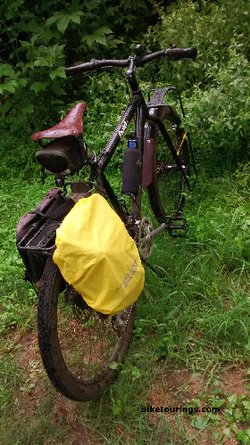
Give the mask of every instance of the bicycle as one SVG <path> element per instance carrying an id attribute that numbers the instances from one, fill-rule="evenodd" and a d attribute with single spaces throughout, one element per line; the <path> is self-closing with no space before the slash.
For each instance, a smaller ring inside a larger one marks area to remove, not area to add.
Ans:
<path id="1" fill-rule="evenodd" d="M 26 275 L 30 281 L 36 284 L 39 291 L 38 312 L 38 334 L 40 351 L 45 369 L 53 385 L 65 396 L 76 401 L 96 400 L 117 375 L 117 369 L 124 358 L 130 343 L 135 315 L 135 304 L 113 317 L 101 314 L 88 307 L 80 295 L 64 281 L 57 266 L 53 263 L 52 256 L 55 246 L 55 231 L 64 215 L 78 199 L 89 196 L 94 192 L 102 194 L 110 203 L 120 217 L 139 248 L 142 259 L 146 263 L 152 252 L 154 237 L 167 230 L 171 236 L 186 236 L 188 225 L 182 214 L 185 197 L 185 187 L 192 188 L 190 177 L 190 164 L 196 172 L 192 148 L 189 136 L 181 126 L 181 120 L 175 109 L 163 101 L 166 94 L 171 90 L 176 91 L 184 114 L 181 98 L 176 87 L 167 87 L 156 89 L 147 104 L 135 75 L 136 68 L 163 57 L 173 60 L 185 59 L 194 60 L 196 56 L 196 48 L 172 48 L 142 56 L 142 48 L 138 44 L 133 55 L 127 59 L 117 60 L 95 60 L 65 69 L 67 76 L 117 67 L 127 68 L 125 73 L 131 93 L 131 98 L 110 139 L 100 154 L 91 153 L 82 137 L 82 117 L 86 107 L 85 103 L 76 104 L 63 120 L 50 129 L 35 133 L 31 138 L 37 141 L 47 138 L 54 140 L 36 153 L 37 159 L 45 170 L 55 175 L 57 187 L 71 187 L 71 194 L 66 198 L 64 193 L 60 193 L 60 199 L 64 196 L 62 205 L 63 211 L 57 212 L 57 218 L 47 205 L 39 208 L 35 213 L 38 223 L 33 223 L 31 235 L 19 237 L 18 249 L 25 257 Z M 128 147 L 124 152 L 122 183 L 122 192 L 118 197 L 105 175 L 105 170 L 128 127 L 135 116 L 135 130 L 127 135 Z M 148 189 L 149 202 L 159 225 L 155 230 L 150 219 L 141 215 L 142 188 Z M 89 173 L 88 180 L 70 181 L 64 185 L 64 177 L 87 168 Z M 73 344 L 76 336 L 76 348 Z"/>

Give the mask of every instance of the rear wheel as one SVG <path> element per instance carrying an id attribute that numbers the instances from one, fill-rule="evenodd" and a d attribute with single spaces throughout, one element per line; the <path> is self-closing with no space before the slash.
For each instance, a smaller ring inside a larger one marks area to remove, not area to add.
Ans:
<path id="1" fill-rule="evenodd" d="M 43 363 L 49 377 L 54 386 L 65 396 L 75 401 L 84 401 L 97 399 L 114 379 L 117 373 L 116 368 L 123 359 L 127 351 L 132 335 L 132 331 L 135 314 L 135 304 L 113 317 L 102 314 L 90 308 L 73 288 L 65 283 L 58 268 L 54 263 L 52 258 L 48 258 L 43 275 L 43 287 L 40 291 L 38 309 L 38 331 L 39 345 Z"/>
<path id="2" fill-rule="evenodd" d="M 185 199 L 184 191 L 185 189 L 185 179 L 180 168 L 177 164 L 172 155 L 170 149 L 171 144 L 174 149 L 185 173 L 188 174 L 189 157 L 188 154 L 188 146 L 185 132 L 180 126 L 180 119 L 176 112 L 167 105 L 160 109 L 160 117 L 165 126 L 170 139 L 167 145 L 162 134 L 156 124 L 150 124 L 148 130 L 154 139 L 153 166 L 153 178 L 151 183 L 148 187 L 149 198 L 153 210 L 156 217 L 159 222 L 165 222 L 168 216 L 174 217 L 180 215 L 182 211 Z"/>

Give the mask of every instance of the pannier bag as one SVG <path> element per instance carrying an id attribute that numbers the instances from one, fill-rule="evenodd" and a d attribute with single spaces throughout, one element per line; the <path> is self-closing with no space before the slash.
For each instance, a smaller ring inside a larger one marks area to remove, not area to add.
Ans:
<path id="1" fill-rule="evenodd" d="M 56 249 L 53 255 L 53 260 L 58 266 L 65 280 L 77 290 L 89 306 L 96 310 L 105 314 L 115 315 L 136 301 L 142 291 L 144 284 L 145 273 L 141 263 L 137 247 L 134 241 L 127 231 L 123 222 L 102 196 L 96 193 L 89 197 L 80 199 L 67 215 L 56 232 Z"/>
<path id="2" fill-rule="evenodd" d="M 42 276 L 47 257 L 52 254 L 55 247 L 55 239 L 56 229 L 60 224 L 63 218 L 74 205 L 74 201 L 70 198 L 65 196 L 65 193 L 59 188 L 52 188 L 38 205 L 35 209 L 24 214 L 21 218 L 17 226 L 16 233 L 16 238 L 17 248 L 21 256 L 26 269 L 25 278 L 34 283 L 38 284 Z"/>

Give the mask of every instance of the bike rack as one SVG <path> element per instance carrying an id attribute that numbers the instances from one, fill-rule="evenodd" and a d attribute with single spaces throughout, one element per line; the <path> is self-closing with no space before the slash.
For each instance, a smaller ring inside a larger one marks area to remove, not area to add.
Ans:
<path id="1" fill-rule="evenodd" d="M 152 89 L 149 91 L 148 98 L 149 102 L 148 104 L 148 108 L 159 108 L 166 105 L 167 104 L 162 104 L 162 101 L 164 97 L 168 91 L 173 90 L 177 92 L 177 94 L 180 106 L 181 112 L 184 119 L 186 117 L 181 97 L 180 93 L 177 87 L 173 86 L 167 86 L 169 87 L 165 87 L 157 89 Z M 193 150 L 189 132 L 187 132 L 187 137 L 190 153 L 191 155 L 195 178 L 193 182 L 188 188 L 192 191 L 194 188 L 196 183 L 197 177 L 198 176 L 195 162 Z M 157 94 L 153 96 L 155 96 L 155 101 L 153 102 L 159 102 L 158 104 L 156 103 L 151 102 L 151 100 L 150 96 L 152 91 L 157 91 Z"/>

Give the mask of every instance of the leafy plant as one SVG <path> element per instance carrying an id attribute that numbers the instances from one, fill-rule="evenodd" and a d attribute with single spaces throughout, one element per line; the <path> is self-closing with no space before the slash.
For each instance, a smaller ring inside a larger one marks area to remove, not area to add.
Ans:
<path id="1" fill-rule="evenodd" d="M 197 400 L 193 401 L 191 405 L 198 405 L 206 403 L 207 406 L 212 407 L 219 407 L 226 423 L 223 430 L 222 434 L 215 430 L 212 435 L 212 439 L 226 438 L 230 438 L 236 435 L 237 439 L 240 443 L 247 443 L 250 439 L 250 428 L 241 429 L 243 424 L 248 425 L 250 417 L 250 403 L 245 393 L 241 397 L 234 394 L 222 398 L 211 396 L 200 396 Z M 199 416 L 194 417 L 191 423 L 193 427 L 199 430 L 210 429 L 221 425 L 221 419 L 219 416 L 209 412 L 205 412 L 203 418 Z"/>
<path id="2" fill-rule="evenodd" d="M 101 57 L 117 50 L 122 45 L 125 49 L 130 38 L 126 33 L 137 25 L 133 33 L 139 34 L 145 30 L 148 24 L 152 19 L 152 12 L 144 0 L 135 3 L 131 1 L 122 1 L 98 0 L 81 2 L 77 0 L 63 2 L 51 0 L 41 4 L 28 3 L 23 0 L 16 0 L 11 2 L 4 0 L 1 5 L 0 25 L 3 48 L 0 61 L 0 77 L 2 81 L 0 87 L 2 98 L 1 113 L 11 113 L 12 117 L 18 118 L 17 110 L 22 109 L 22 123 L 25 118 L 32 124 L 54 118 L 56 110 L 63 105 L 63 100 L 68 93 L 67 86 L 65 80 L 64 66 L 95 57 Z"/>
<path id="3" fill-rule="evenodd" d="M 184 106 L 187 116 L 185 123 L 190 132 L 199 168 L 214 174 L 218 174 L 229 169 L 234 170 L 239 162 L 246 162 L 248 155 L 246 148 L 249 137 L 249 125 L 248 80 L 249 76 L 248 61 L 249 57 L 248 46 L 248 13 L 247 2 L 221 0 L 217 2 L 189 2 L 183 1 L 171 5 L 171 11 L 161 8 L 159 12 L 161 19 L 158 24 L 150 29 L 146 37 L 148 48 L 158 49 L 158 44 L 163 49 L 173 44 L 179 47 L 196 47 L 198 54 L 195 62 L 183 61 L 168 63 L 163 60 L 155 66 L 154 72 L 150 71 L 150 75 L 163 85 L 171 83 L 177 87 L 183 94 Z"/>

